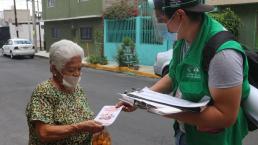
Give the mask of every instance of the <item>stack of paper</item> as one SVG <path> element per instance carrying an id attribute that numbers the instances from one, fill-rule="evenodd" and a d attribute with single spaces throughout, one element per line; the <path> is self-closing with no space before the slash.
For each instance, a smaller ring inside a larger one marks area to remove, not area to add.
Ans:
<path id="1" fill-rule="evenodd" d="M 146 109 L 151 112 L 162 115 L 166 115 L 180 112 L 185 111 L 192 111 L 196 112 L 200 111 L 202 107 L 204 107 L 208 104 L 210 100 L 209 97 L 204 97 L 207 98 L 197 103 L 178 98 L 169 95 L 156 92 L 153 91 L 146 87 L 145 88 L 139 91 L 135 91 L 130 93 L 125 94 L 121 94 L 121 96 L 122 96 L 120 100 L 128 103 L 132 105 L 135 105 L 141 108 Z"/>

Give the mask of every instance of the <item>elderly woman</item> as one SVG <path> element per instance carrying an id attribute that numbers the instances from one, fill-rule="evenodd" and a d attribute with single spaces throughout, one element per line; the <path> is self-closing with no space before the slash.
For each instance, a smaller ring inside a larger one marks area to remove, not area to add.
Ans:
<path id="1" fill-rule="evenodd" d="M 45 144 L 50 145 L 77 145 L 81 144 L 86 145 L 90 145 L 91 143 L 92 134 L 102 131 L 104 127 L 99 123 L 92 120 L 93 113 L 89 107 L 87 100 L 82 89 L 79 85 L 79 83 L 81 76 L 81 71 L 82 59 L 84 56 L 84 52 L 82 48 L 76 44 L 68 40 L 62 40 L 53 44 L 50 48 L 50 68 L 52 75 L 50 79 L 38 85 L 32 94 L 31 99 L 27 106 L 26 113 L 29 130 L 29 145 L 41 145 Z"/>

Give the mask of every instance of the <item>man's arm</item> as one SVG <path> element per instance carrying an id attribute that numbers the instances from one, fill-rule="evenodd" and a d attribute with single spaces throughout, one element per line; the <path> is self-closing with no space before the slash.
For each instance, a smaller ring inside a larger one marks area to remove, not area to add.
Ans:
<path id="1" fill-rule="evenodd" d="M 241 99 L 242 85 L 234 87 L 225 89 L 210 88 L 211 95 L 213 96 L 214 104 L 211 106 L 209 106 L 201 112 L 186 112 L 165 116 L 167 117 L 175 119 L 181 121 L 185 123 L 194 125 L 199 127 L 200 128 L 206 128 L 217 129 L 230 127 L 231 125 L 235 123 L 240 106 Z"/>
<path id="2" fill-rule="evenodd" d="M 213 105 L 208 107 L 200 113 L 183 113 L 175 115 L 171 115 L 170 117 L 177 119 L 183 122 L 195 125 L 202 129 L 202 128 L 206 129 L 218 129 L 228 127 L 234 123 L 237 117 L 240 106 L 242 92 L 243 72 L 243 61 L 241 53 L 231 49 L 226 49 L 216 54 L 210 63 L 209 68 L 209 77 L 208 81 L 210 93 L 214 103 Z"/>
<path id="3" fill-rule="evenodd" d="M 151 87 L 150 89 L 157 92 L 164 93 L 170 93 L 172 90 L 172 81 L 168 74 L 162 78 Z M 117 103 L 116 106 L 118 108 L 122 106 L 123 106 L 123 111 L 128 112 L 132 112 L 136 110 L 137 108 L 135 106 L 131 106 L 131 105 L 125 102 L 121 101 Z"/>
<path id="4" fill-rule="evenodd" d="M 153 85 L 150 89 L 157 92 L 164 93 L 170 93 L 172 90 L 172 85 L 173 87 L 172 82 L 172 80 L 169 76 L 168 74 L 166 75 Z"/>

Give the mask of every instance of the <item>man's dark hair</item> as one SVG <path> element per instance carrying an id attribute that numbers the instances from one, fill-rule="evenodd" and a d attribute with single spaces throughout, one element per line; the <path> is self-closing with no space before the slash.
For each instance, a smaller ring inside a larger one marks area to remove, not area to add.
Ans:
<path id="1" fill-rule="evenodd" d="M 203 17 L 204 13 L 198 12 L 193 12 L 185 11 L 186 15 L 188 16 L 191 21 L 201 21 Z"/>
<path id="2" fill-rule="evenodd" d="M 169 0 L 154 0 L 155 5 L 155 9 L 160 11 L 164 13 L 163 14 L 169 18 L 171 18 L 174 14 L 179 8 L 172 7 L 168 7 L 164 8 L 164 6 L 169 6 L 171 1 Z M 184 10 L 186 14 L 190 19 L 192 21 L 198 21 L 202 20 L 203 14 L 205 13 L 201 12 L 194 12 L 188 11 L 183 8 L 180 8 Z"/>
<path id="3" fill-rule="evenodd" d="M 187 11 L 183 9 L 184 10 L 186 14 L 189 18 L 191 21 L 201 21 L 203 17 L 204 13 L 200 12 L 193 12 Z M 168 17 L 170 19 L 178 9 L 165 9 L 167 10 L 163 11 L 164 15 Z"/>

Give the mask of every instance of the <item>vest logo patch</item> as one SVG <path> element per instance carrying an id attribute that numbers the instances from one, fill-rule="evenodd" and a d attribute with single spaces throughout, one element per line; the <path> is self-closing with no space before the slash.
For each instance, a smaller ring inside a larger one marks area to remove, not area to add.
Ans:
<path id="1" fill-rule="evenodd" d="M 186 73 L 185 77 L 187 78 L 194 79 L 201 79 L 201 77 L 200 68 L 198 67 L 190 66 L 186 68 Z"/>

